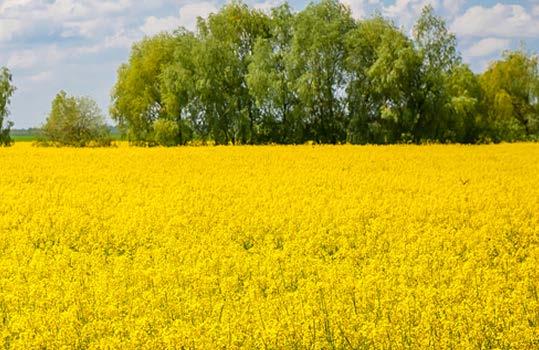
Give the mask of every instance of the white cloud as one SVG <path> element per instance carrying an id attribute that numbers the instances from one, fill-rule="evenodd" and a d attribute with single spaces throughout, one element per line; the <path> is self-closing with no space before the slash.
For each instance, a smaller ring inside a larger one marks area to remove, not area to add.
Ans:
<path id="1" fill-rule="evenodd" d="M 20 7 L 23 7 L 33 2 L 33 0 L 4 0 L 0 5 L 0 14 L 4 13 L 8 10 Z"/>
<path id="2" fill-rule="evenodd" d="M 487 38 L 481 40 L 473 45 L 464 52 L 464 57 L 470 58 L 483 57 L 498 53 L 510 47 L 511 42 L 509 39 L 493 38 Z"/>
<path id="3" fill-rule="evenodd" d="M 18 32 L 23 29 L 23 22 L 19 20 L 13 19 L 0 19 L 0 42 L 4 41 L 8 41 L 12 39 L 16 34 Z"/>
<path id="4" fill-rule="evenodd" d="M 431 4 L 435 8 L 439 7 L 438 0 L 396 0 L 394 4 L 383 8 L 383 13 L 387 16 L 391 18 L 397 19 L 405 28 L 410 28 L 415 21 L 418 17 L 424 7 Z"/>
<path id="5" fill-rule="evenodd" d="M 253 7 L 258 10 L 265 11 L 263 12 L 268 12 L 273 8 L 278 6 L 284 3 L 286 1 L 284 0 L 267 0 L 263 2 L 257 2 L 253 4 Z"/>
<path id="6" fill-rule="evenodd" d="M 115 14 L 123 13 L 135 4 L 135 1 L 131 0 L 119 0 L 115 1 L 109 0 L 56 0 L 45 6 L 38 6 L 42 1 L 26 1 L 27 4 L 34 3 L 35 11 L 51 19 L 64 20 L 70 20 L 94 18 Z"/>
<path id="7" fill-rule="evenodd" d="M 37 67 L 51 66 L 58 63 L 71 54 L 71 51 L 58 48 L 56 45 L 51 45 L 27 50 L 29 49 L 15 51 L 8 55 L 7 66 L 11 69 L 31 69 Z"/>
<path id="8" fill-rule="evenodd" d="M 10 55 L 7 60 L 7 66 L 13 69 L 25 69 L 33 67 L 39 60 L 34 50 L 25 50 L 21 51 L 15 52 Z"/>
<path id="9" fill-rule="evenodd" d="M 34 0 L 2 0 L 0 4 L 0 40 L 11 40 L 16 36 L 21 37 L 38 34 L 60 32 L 63 37 L 81 36 L 86 37 L 92 37 L 116 24 L 111 19 L 125 14 L 134 4 L 134 0 L 56 0 L 52 1 Z"/>
<path id="10" fill-rule="evenodd" d="M 79 21 L 68 21 L 63 24 L 64 29 L 61 35 L 64 37 L 75 37 L 79 36 L 87 38 L 91 38 L 97 35 L 101 31 L 108 26 L 107 19 L 103 18 L 94 18 L 96 19 L 91 19 Z"/>
<path id="11" fill-rule="evenodd" d="M 140 28 L 143 33 L 147 35 L 154 35 L 160 32 L 167 31 L 171 31 L 181 26 L 191 30 L 195 29 L 198 16 L 199 17 L 205 17 L 212 13 L 219 11 L 217 7 L 213 2 L 196 2 L 198 3 L 187 4 L 180 8 L 178 16 L 171 16 L 160 18 L 153 16 L 148 17 Z"/>
<path id="12" fill-rule="evenodd" d="M 146 19 L 144 23 L 139 29 L 146 35 L 151 36 L 160 33 L 160 32 L 171 31 L 179 27 L 180 23 L 179 18 L 171 16 L 162 18 L 158 18 L 154 16 L 151 16 Z"/>
<path id="13" fill-rule="evenodd" d="M 44 11 L 49 18 L 56 19 L 73 19 L 82 18 L 86 17 L 91 9 L 91 7 L 83 1 L 65 0 L 56 0 L 46 7 L 46 10 Z"/>
<path id="14" fill-rule="evenodd" d="M 210 13 L 214 13 L 218 11 L 218 7 L 212 2 L 196 2 L 198 3 L 188 4 L 181 8 L 179 14 L 180 25 L 185 27 L 188 29 L 194 29 L 196 25 L 197 17 L 207 17 Z"/>
<path id="15" fill-rule="evenodd" d="M 32 75 L 27 78 L 30 82 L 35 83 L 39 83 L 49 81 L 53 78 L 53 75 L 51 71 L 45 71 Z"/>
<path id="16" fill-rule="evenodd" d="M 466 0 L 443 0 L 443 6 L 447 11 L 450 16 L 454 16 L 455 15 L 460 11 Z"/>
<path id="17" fill-rule="evenodd" d="M 539 18 L 532 16 L 529 11 L 520 5 L 511 5 L 497 4 L 492 7 L 475 6 L 470 8 L 461 16 L 454 21 L 451 27 L 454 32 L 461 36 L 482 37 L 487 37 L 494 36 L 510 38 L 537 37 L 539 32 Z"/>
<path id="18" fill-rule="evenodd" d="M 104 46 L 107 48 L 127 48 L 131 47 L 134 42 L 138 39 L 135 33 L 131 32 L 120 31 L 110 36 L 105 37 L 104 42 Z"/>
<path id="19" fill-rule="evenodd" d="M 76 54 L 94 54 L 108 49 L 131 48 L 132 44 L 140 38 L 133 32 L 128 33 L 124 31 L 117 32 L 113 35 L 105 37 L 103 40 L 96 44 L 88 46 L 84 46 L 73 49 Z"/>

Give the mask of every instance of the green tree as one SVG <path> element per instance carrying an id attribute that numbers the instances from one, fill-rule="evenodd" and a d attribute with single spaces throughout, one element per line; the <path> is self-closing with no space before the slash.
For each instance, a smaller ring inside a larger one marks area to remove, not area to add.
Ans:
<path id="1" fill-rule="evenodd" d="M 172 146 L 177 145 L 177 137 L 179 133 L 179 126 L 177 122 L 173 120 L 167 119 L 159 119 L 154 122 L 154 141 L 159 145 L 168 147 Z"/>
<path id="2" fill-rule="evenodd" d="M 422 60 L 420 87 L 418 87 L 415 102 L 419 115 L 417 122 L 413 130 L 413 135 L 416 141 L 426 140 L 455 141 L 456 134 L 452 127 L 457 123 L 450 107 L 452 97 L 448 94 L 447 81 L 453 70 L 461 64 L 461 58 L 456 48 L 457 44 L 455 35 L 448 31 L 445 21 L 440 17 L 435 15 L 433 7 L 428 4 L 423 10 L 421 15 L 414 28 L 414 40 Z"/>
<path id="3" fill-rule="evenodd" d="M 455 134 L 457 141 L 465 143 L 474 143 L 480 141 L 480 137 L 483 127 L 482 122 L 484 114 L 485 105 L 482 103 L 484 96 L 478 76 L 473 73 L 467 65 L 461 64 L 454 69 L 449 76 L 446 85 L 448 93 L 451 98 L 449 106 L 451 115 L 453 115 L 451 127 Z"/>
<path id="4" fill-rule="evenodd" d="M 417 118 L 417 112 L 414 108 L 413 98 L 417 91 L 417 84 L 421 62 L 421 58 L 415 50 L 412 42 L 390 22 L 379 16 L 359 23 L 358 27 L 348 34 L 346 40 L 347 51 L 346 66 L 350 76 L 350 81 L 347 91 L 349 118 L 348 133 L 348 140 L 354 143 L 389 143 L 410 138 L 409 134 Z"/>
<path id="5" fill-rule="evenodd" d="M 293 26 L 294 16 L 289 5 L 286 3 L 282 5 L 272 9 L 270 20 L 270 38 L 258 38 L 255 45 L 253 55 L 246 80 L 250 91 L 262 113 L 262 117 L 258 134 L 262 141 L 277 141 L 281 143 L 297 143 L 303 141 L 303 126 L 296 113 L 297 98 L 293 90 L 290 74 L 290 67 L 288 63 L 290 56 L 293 33 Z"/>
<path id="6" fill-rule="evenodd" d="M 490 139 L 497 141 L 536 138 L 539 126 L 539 86 L 537 58 L 521 53 L 512 53 L 493 65 L 480 78 L 461 62 L 455 35 L 450 33 L 444 20 L 436 15 L 432 6 L 425 6 L 410 37 L 380 15 L 365 20 L 354 22 L 348 8 L 336 0 L 322 0 L 295 14 L 287 4 L 273 8 L 269 15 L 249 7 L 241 1 L 232 1 L 205 19 L 199 18 L 195 33 L 180 28 L 173 33 L 146 38 L 134 46 L 128 63 L 120 67 L 112 98 L 111 115 L 132 141 L 167 145 L 184 144 L 194 139 L 224 144 L 269 143 L 301 143 L 311 139 L 323 143 L 380 143 L 437 141 L 442 142 L 477 142 Z"/>
<path id="7" fill-rule="evenodd" d="M 12 83 L 12 76 L 10 72 L 7 68 L 3 67 L 0 70 L 0 146 L 7 146 L 11 145 L 12 141 L 10 134 L 10 130 L 13 125 L 11 121 L 6 120 L 9 114 L 9 107 L 11 98 L 15 91 L 15 88 Z"/>
<path id="8" fill-rule="evenodd" d="M 509 141 L 537 137 L 539 133 L 539 68 L 537 56 L 528 55 L 522 50 L 506 52 L 503 59 L 493 63 L 480 78 L 482 88 L 485 94 L 485 103 L 490 106 L 486 121 L 486 135 L 495 141 L 505 140 Z"/>
<path id="9" fill-rule="evenodd" d="M 175 40 L 173 58 L 170 63 L 163 68 L 159 78 L 160 80 L 160 92 L 162 99 L 164 113 L 159 118 L 174 121 L 177 125 L 174 129 L 177 133 L 174 138 L 176 144 L 184 144 L 191 140 L 194 131 L 205 136 L 206 132 L 198 111 L 200 107 L 198 96 L 196 89 L 197 66 L 195 53 L 199 52 L 200 43 L 194 34 L 182 28 L 175 32 Z"/>
<path id="10" fill-rule="evenodd" d="M 198 85 L 200 95 L 204 98 L 205 112 L 209 113 L 209 122 L 213 137 L 219 143 L 256 143 L 256 131 L 260 115 L 253 98 L 249 92 L 246 78 L 253 54 L 255 44 L 258 38 L 269 36 L 269 19 L 263 12 L 251 9 L 244 3 L 233 1 L 222 8 L 220 12 L 210 15 L 207 20 L 199 22 L 199 28 L 204 48 L 200 55 L 202 59 L 197 61 L 203 65 L 200 70 Z"/>
<path id="11" fill-rule="evenodd" d="M 82 147 L 91 145 L 106 146 L 111 144 L 110 134 L 100 110 L 96 102 L 89 98 L 85 97 L 74 97 L 67 95 L 66 91 L 61 91 L 56 96 L 52 102 L 52 106 L 51 111 L 42 129 L 42 134 L 46 142 L 62 146 L 71 146 Z"/>
<path id="12" fill-rule="evenodd" d="M 161 75 L 165 68 L 169 66 L 173 60 L 176 41 L 175 36 L 164 33 L 150 38 L 146 38 L 133 46 L 128 63 L 121 66 L 118 71 L 118 78 L 112 92 L 112 102 L 110 110 L 111 116 L 131 141 L 150 141 L 153 137 L 153 122 L 161 117 L 166 117 L 167 113 L 164 104 L 161 86 Z"/>
<path id="13" fill-rule="evenodd" d="M 377 139 L 378 142 L 383 141 L 384 143 L 400 141 L 410 141 L 414 126 L 417 122 L 418 112 L 414 103 L 414 99 L 418 92 L 418 79 L 421 61 L 410 40 L 398 31 L 387 31 L 383 37 L 377 52 L 377 59 L 367 72 L 369 78 L 372 83 L 372 92 L 377 96 L 381 97 L 378 114 L 382 131 L 383 140 Z"/>
<path id="14" fill-rule="evenodd" d="M 292 41 L 290 59 L 291 70 L 290 78 L 294 85 L 294 89 L 301 103 L 302 112 L 305 119 L 308 137 L 322 143 L 336 143 L 346 140 L 345 127 L 345 102 L 346 76 L 344 67 L 345 49 L 344 39 L 347 33 L 355 27 L 349 8 L 334 0 L 324 0 L 319 3 L 308 5 L 305 10 L 298 14 L 294 26 L 294 36 Z"/>

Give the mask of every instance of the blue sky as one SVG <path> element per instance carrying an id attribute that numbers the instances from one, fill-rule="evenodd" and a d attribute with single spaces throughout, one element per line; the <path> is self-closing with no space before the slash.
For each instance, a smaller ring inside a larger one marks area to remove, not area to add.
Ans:
<path id="1" fill-rule="evenodd" d="M 96 99 L 105 113 L 108 109 L 110 91 L 115 81 L 117 67 L 128 58 L 130 45 L 145 36 L 182 25 L 192 29 L 197 16 L 204 16 L 218 9 L 225 1 L 159 0 L 0 0 L 0 66 L 6 66 L 12 70 L 17 91 L 12 102 L 10 119 L 15 122 L 16 129 L 41 125 L 46 118 L 52 98 L 61 88 L 71 94 L 89 96 Z M 476 71 L 484 69 L 491 60 L 498 58 L 503 50 L 517 48 L 523 40 L 530 51 L 539 52 L 539 0 L 341 0 L 350 7 L 356 18 L 368 17 L 375 9 L 393 20 L 405 30 L 409 31 L 422 7 L 429 3 L 446 19 L 451 30 L 456 33 L 459 40 L 459 48 L 465 61 Z M 251 5 L 265 10 L 281 2 L 277 0 L 246 0 Z M 290 1 L 295 10 L 301 10 L 309 1 Z"/>

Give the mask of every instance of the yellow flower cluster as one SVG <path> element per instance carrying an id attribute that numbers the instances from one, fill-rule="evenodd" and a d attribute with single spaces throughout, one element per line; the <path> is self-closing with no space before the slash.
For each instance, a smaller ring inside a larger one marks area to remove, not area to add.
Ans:
<path id="1" fill-rule="evenodd" d="M 475 349 L 539 349 L 539 144 L 477 146 L 297 146 L 166 148 L 58 149 L 20 145 L 0 151 L 0 347 L 11 349 L 170 349 L 234 349 L 238 348 L 295 349 Z"/>

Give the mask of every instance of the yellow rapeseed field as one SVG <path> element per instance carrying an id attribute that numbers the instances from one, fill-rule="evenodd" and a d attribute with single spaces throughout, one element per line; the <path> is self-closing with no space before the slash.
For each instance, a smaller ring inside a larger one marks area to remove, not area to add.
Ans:
<path id="1" fill-rule="evenodd" d="M 0 347 L 16 349 L 238 349 L 420 349 L 538 349 L 539 343 L 539 144 L 476 146 L 313 146 L 162 148 L 60 149 L 18 144 L 0 152 Z"/>

